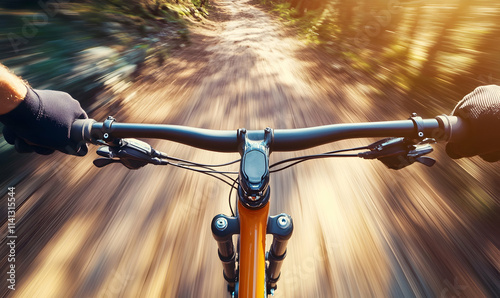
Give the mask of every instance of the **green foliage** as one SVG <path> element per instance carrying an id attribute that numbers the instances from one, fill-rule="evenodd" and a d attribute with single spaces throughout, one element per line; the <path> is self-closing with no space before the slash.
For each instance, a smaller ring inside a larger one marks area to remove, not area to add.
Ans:
<path id="1" fill-rule="evenodd" d="M 273 5 L 274 6 L 272 10 L 272 11 L 277 13 L 282 19 L 289 21 L 295 21 L 296 19 L 296 14 L 295 10 L 290 8 L 290 4 L 286 2 L 282 3 L 278 3 Z"/>
<path id="2" fill-rule="evenodd" d="M 72 9 L 78 11 L 83 15 L 85 19 L 96 25 L 102 24 L 106 22 L 117 22 L 135 29 L 140 33 L 144 35 L 153 29 L 162 27 L 157 24 L 166 23 L 176 23 L 185 26 L 183 19 L 193 17 L 196 19 L 200 18 L 199 10 L 201 10 L 203 15 L 209 15 L 203 8 L 193 8 L 204 4 L 206 0 L 179 1 L 171 0 L 134 0 L 130 1 L 120 0 L 88 0 L 81 3 L 71 3 Z"/>
<path id="3" fill-rule="evenodd" d="M 188 41 L 189 39 L 189 30 L 186 28 L 182 29 L 181 29 L 177 31 L 177 32 L 181 38 L 182 39 Z"/>
<path id="4" fill-rule="evenodd" d="M 208 1 L 206 0 L 191 0 L 191 3 L 195 6 L 199 8 L 202 7 L 206 6 Z"/>
<path id="5" fill-rule="evenodd" d="M 260 0 L 265 4 L 287 24 L 295 27 L 304 40 L 322 46 L 338 62 L 347 64 L 347 68 L 361 70 L 385 83 L 392 82 L 401 90 L 422 96 L 434 94 L 435 97 L 448 98 L 456 95 L 446 91 L 451 89 L 458 94 L 464 94 L 481 84 L 500 84 L 500 50 L 498 46 L 500 9 L 500 3 L 481 1 L 455 0 L 440 0 L 430 3 L 419 1 L 404 1 L 397 2 L 385 0 L 374 1 L 330 0 L 319 1 L 287 0 Z"/>
<path id="6" fill-rule="evenodd" d="M 272 12 L 279 16 L 281 20 L 290 26 L 297 28 L 300 35 L 305 41 L 312 43 L 319 43 L 319 32 L 323 29 L 322 24 L 320 21 L 322 16 L 322 10 L 311 10 L 301 14 L 296 8 L 291 6 L 289 2 L 280 1 L 276 2 L 263 0 L 260 2 L 270 7 Z"/>

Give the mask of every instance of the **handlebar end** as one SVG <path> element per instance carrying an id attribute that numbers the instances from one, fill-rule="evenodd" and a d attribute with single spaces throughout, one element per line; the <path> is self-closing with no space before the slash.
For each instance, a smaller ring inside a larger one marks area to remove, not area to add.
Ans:
<path id="1" fill-rule="evenodd" d="M 93 119 L 77 119 L 72 125 L 70 139 L 78 143 L 81 142 L 92 142 L 91 131 L 92 125 L 97 122 Z"/>
<path id="2" fill-rule="evenodd" d="M 468 135 L 468 130 L 466 122 L 462 119 L 456 116 L 441 115 L 436 117 L 437 122 L 438 121 L 440 128 L 442 128 L 444 135 L 441 139 L 447 142 L 458 142 L 465 139 Z"/>

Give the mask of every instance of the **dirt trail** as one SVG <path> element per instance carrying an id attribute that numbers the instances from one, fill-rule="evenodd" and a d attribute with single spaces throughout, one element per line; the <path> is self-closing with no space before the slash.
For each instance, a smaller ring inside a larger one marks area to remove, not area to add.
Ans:
<path id="1" fill-rule="evenodd" d="M 210 232 L 210 220 L 218 213 L 229 213 L 227 201 L 228 187 L 209 177 L 168 167 L 148 167 L 132 172 L 114 165 L 100 170 L 92 166 L 93 153 L 83 158 L 55 156 L 32 171 L 25 182 L 18 184 L 18 197 L 26 199 L 19 211 L 18 281 L 15 297 L 223 297 L 226 293 L 216 246 Z M 286 212 L 294 218 L 295 228 L 276 293 L 277 297 L 347 297 L 480 296 L 498 289 L 498 244 L 486 224 L 481 233 L 474 233 L 479 227 L 446 199 L 455 191 L 453 185 L 442 185 L 443 167 L 434 172 L 419 166 L 396 173 L 374 163 L 356 159 L 312 161 L 272 176 L 271 214 Z M 379 108 L 369 99 L 374 91 L 358 82 L 342 80 L 346 74 L 334 74 L 330 68 L 313 59 L 318 53 L 307 49 L 267 14 L 245 1 L 220 1 L 213 2 L 216 12 L 213 21 L 193 30 L 193 43 L 187 50 L 173 56 L 165 67 L 148 66 L 138 81 L 105 111 L 91 116 L 101 120 L 109 112 L 122 121 L 178 124 L 217 129 L 289 128 L 375 119 Z M 235 160 L 239 155 L 210 153 L 167 142 L 154 142 L 155 147 L 174 156 L 207 163 Z M 307 152 L 318 152 L 366 143 L 357 141 L 347 141 Z M 271 159 L 275 161 L 292 155 L 275 153 Z M 485 194 L 498 200 L 498 189 Z"/>

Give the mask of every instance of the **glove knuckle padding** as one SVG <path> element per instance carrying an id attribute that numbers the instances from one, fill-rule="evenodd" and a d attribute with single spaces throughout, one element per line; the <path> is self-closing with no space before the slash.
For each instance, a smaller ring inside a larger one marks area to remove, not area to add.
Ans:
<path id="1" fill-rule="evenodd" d="M 465 157 L 477 155 L 487 155 L 490 162 L 500 151 L 500 86 L 492 85 L 479 87 L 464 97 L 457 105 L 453 111 L 452 114 L 461 118 L 467 123 L 470 130 L 470 136 L 463 141 L 458 143 L 451 143 L 447 145 L 447 152 L 450 157 L 455 158 Z"/>
<path id="2" fill-rule="evenodd" d="M 42 107 L 38 121 L 41 125 L 36 129 L 42 132 L 50 130 L 53 131 L 53 134 L 44 135 L 45 140 L 39 140 L 38 144 L 49 141 L 48 145 L 52 144 L 56 148 L 64 148 L 70 137 L 70 129 L 73 122 L 80 117 L 81 113 L 78 112 L 79 106 L 78 102 L 66 93 L 55 91 L 37 91 L 41 98 L 45 98 L 50 99 L 42 101 Z"/>

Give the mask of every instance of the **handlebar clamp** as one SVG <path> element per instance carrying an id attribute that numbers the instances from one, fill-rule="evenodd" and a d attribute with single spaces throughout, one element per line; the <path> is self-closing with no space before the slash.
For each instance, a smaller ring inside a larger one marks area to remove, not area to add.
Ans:
<path id="1" fill-rule="evenodd" d="M 108 141 L 110 137 L 111 130 L 112 124 L 117 120 L 113 117 L 111 116 L 107 116 L 109 117 L 103 122 L 102 133 L 103 131 L 103 139 L 106 141 Z"/>
<path id="2" fill-rule="evenodd" d="M 424 134 L 424 122 L 422 118 L 415 113 L 412 113 L 409 119 L 410 120 L 412 120 L 414 124 L 417 131 L 417 135 L 419 140 L 423 140 L 425 139 Z"/>

